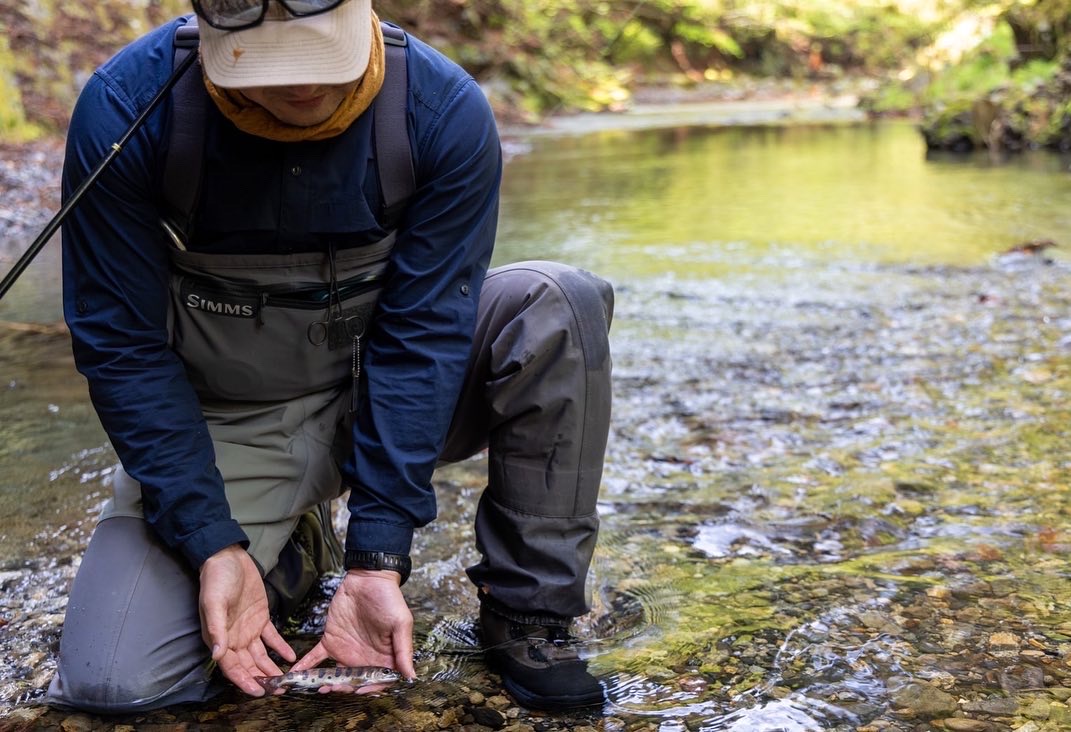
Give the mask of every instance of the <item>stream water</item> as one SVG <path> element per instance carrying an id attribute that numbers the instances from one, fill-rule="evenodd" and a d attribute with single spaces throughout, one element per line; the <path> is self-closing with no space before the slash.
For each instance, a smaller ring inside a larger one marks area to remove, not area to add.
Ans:
<path id="1" fill-rule="evenodd" d="M 1036 254 L 1003 254 L 1022 241 L 1063 240 L 1071 222 L 1069 161 L 1054 155 L 927 158 L 919 135 L 908 123 L 885 123 L 686 127 L 509 137 L 497 263 L 533 258 L 559 259 L 598 271 L 615 283 L 615 406 L 600 510 L 604 521 L 591 578 L 594 611 L 579 622 L 576 635 L 610 699 L 601 714 L 561 717 L 531 714 L 512 705 L 484 666 L 472 629 L 477 603 L 462 570 L 475 560 L 470 525 L 486 468 L 480 459 L 442 469 L 437 476 L 441 518 L 418 534 L 413 577 L 405 589 L 417 619 L 419 684 L 372 699 L 250 700 L 231 694 L 208 706 L 115 720 L 79 716 L 86 729 L 167 724 L 177 729 L 423 729 L 604 730 L 1026 730 L 1071 729 L 1070 458 L 1071 268 L 1059 245 Z M 114 462 L 61 335 L 3 331 L 0 366 L 0 725 L 59 726 L 72 718 L 41 706 L 64 608 L 64 595 Z M 0 321 L 57 319 L 56 258 L 36 263 L 0 307 Z M 298 645 L 313 642 L 331 587 L 332 577 L 288 630 Z"/>

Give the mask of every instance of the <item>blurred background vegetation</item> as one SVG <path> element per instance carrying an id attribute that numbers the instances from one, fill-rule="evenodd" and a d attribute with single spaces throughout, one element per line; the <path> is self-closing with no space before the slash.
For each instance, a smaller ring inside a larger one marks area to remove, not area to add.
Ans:
<path id="1" fill-rule="evenodd" d="M 852 93 L 873 114 L 919 114 L 930 146 L 964 150 L 982 146 L 1012 150 L 1036 145 L 1071 150 L 1071 64 L 1068 60 L 1071 0 L 376 0 L 379 16 L 395 21 L 449 54 L 478 78 L 504 122 L 537 122 L 547 114 L 627 109 L 638 100 L 737 99 L 764 93 Z M 0 0 L 0 141 L 62 132 L 79 89 L 93 68 L 125 42 L 188 8 L 184 0 L 112 0 L 75 4 L 51 0 Z"/>

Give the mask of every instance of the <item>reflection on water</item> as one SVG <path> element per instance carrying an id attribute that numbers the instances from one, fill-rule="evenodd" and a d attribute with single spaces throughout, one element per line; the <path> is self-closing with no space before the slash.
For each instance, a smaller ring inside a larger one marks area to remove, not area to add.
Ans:
<path id="1" fill-rule="evenodd" d="M 338 728 L 457 729 L 476 722 L 550 732 L 587 724 L 606 730 L 865 730 L 1071 728 L 1071 612 L 1068 430 L 1071 423 L 1071 271 L 1058 247 L 1054 261 L 996 256 L 1022 239 L 1060 238 L 1066 229 L 1067 164 L 1056 156 L 1028 156 L 1000 164 L 985 158 L 927 160 L 910 125 L 848 127 L 661 130 L 511 141 L 497 262 L 553 257 L 601 271 L 616 284 L 614 419 L 601 500 L 602 530 L 591 577 L 593 612 L 576 624 L 578 647 L 605 685 L 609 701 L 600 716 L 534 716 L 511 705 L 484 664 L 475 628 L 476 600 L 463 568 L 476 562 L 471 523 L 486 471 L 479 459 L 442 469 L 436 476 L 441 518 L 416 536 L 414 573 L 405 590 L 417 620 L 417 662 L 423 682 L 370 699 L 246 700 L 233 695 L 203 710 L 173 710 L 176 719 L 293 728 Z M 52 650 L 86 516 L 104 495 L 111 459 L 61 341 L 4 340 L 0 501 L 0 708 L 33 709 L 51 670 Z M 287 631 L 300 650 L 320 632 L 333 578 Z"/>
<path id="2" fill-rule="evenodd" d="M 1071 190 L 1066 161 L 1048 153 L 1029 154 L 997 165 L 987 157 L 926 159 L 922 137 L 906 122 L 870 126 L 730 128 L 682 128 L 643 132 L 606 132 L 580 138 L 530 140 L 526 153 L 516 154 L 507 165 L 498 261 L 538 257 L 569 260 L 619 278 L 670 272 L 692 276 L 767 276 L 779 269 L 808 266 L 832 259 L 853 261 L 974 264 L 1025 239 L 1060 238 L 1071 223 L 1071 214 L 1063 204 Z"/>

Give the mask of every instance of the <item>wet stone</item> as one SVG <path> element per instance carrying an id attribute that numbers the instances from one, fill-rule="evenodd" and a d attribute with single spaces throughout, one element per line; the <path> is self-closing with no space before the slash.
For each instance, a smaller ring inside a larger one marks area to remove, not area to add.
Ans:
<path id="1" fill-rule="evenodd" d="M 948 587 L 942 586 L 936 586 L 927 589 L 926 593 L 930 598 L 943 600 L 947 600 L 952 596 L 952 592 Z"/>
<path id="2" fill-rule="evenodd" d="M 88 732 L 94 728 L 94 723 L 92 719 L 85 715 L 76 714 L 68 717 L 61 722 L 60 729 L 64 732 Z"/>
<path id="3" fill-rule="evenodd" d="M 9 727 L 13 730 L 26 729 L 31 729 L 36 721 L 47 712 L 47 709 L 41 707 L 37 708 L 17 708 L 5 716 L 0 717 L 0 730 Z"/>
<path id="4" fill-rule="evenodd" d="M 1015 732 L 1041 732 L 1041 727 L 1034 722 L 1031 721 L 1026 723 L 1021 726 L 1015 728 Z"/>
<path id="5" fill-rule="evenodd" d="M 436 730 L 440 729 L 437 716 L 432 712 L 412 710 L 408 710 L 403 713 L 399 713 L 394 722 L 397 728 L 420 730 Z"/>
<path id="6" fill-rule="evenodd" d="M 1044 673 L 1042 669 L 1031 665 L 1015 664 L 1000 670 L 998 675 L 999 683 L 1002 689 L 1008 692 L 1012 692 L 1029 689 L 1040 689 L 1045 687 Z"/>
<path id="7" fill-rule="evenodd" d="M 997 716 L 1004 715 L 1014 715 L 1020 706 L 1016 698 L 1008 697 L 993 696 L 985 699 L 970 701 L 963 705 L 963 710 L 970 713 L 977 713 Z"/>
<path id="8" fill-rule="evenodd" d="M 1071 688 L 1060 686 L 1048 688 L 1048 692 L 1054 697 L 1060 701 L 1065 702 L 1071 697 Z"/>
<path id="9" fill-rule="evenodd" d="M 1022 711 L 1022 715 L 1029 719 L 1042 721 L 1048 719 L 1050 714 L 1050 702 L 1045 699 L 1035 699 Z"/>
<path id="10" fill-rule="evenodd" d="M 989 640 L 989 648 L 992 653 L 1008 653 L 1018 651 L 1020 644 L 1019 638 L 1014 634 L 1007 632 L 997 632 L 990 635 Z"/>
<path id="11" fill-rule="evenodd" d="M 1063 729 L 1067 729 L 1071 728 L 1071 709 L 1066 705 L 1061 703 L 1053 702 L 1050 706 L 1050 710 L 1049 721 Z"/>
<path id="12" fill-rule="evenodd" d="M 443 712 L 437 721 L 437 724 L 440 729 L 448 729 L 452 726 L 458 724 L 462 715 L 458 708 L 449 708 Z"/>
<path id="13" fill-rule="evenodd" d="M 986 732 L 992 727 L 988 723 L 983 721 L 963 718 L 948 718 L 941 721 L 945 728 L 954 732 Z"/>
<path id="14" fill-rule="evenodd" d="M 883 613 L 870 612 L 863 615 L 861 619 L 865 626 L 870 629 L 881 633 L 885 633 L 894 636 L 899 636 L 905 631 L 893 616 Z"/>
<path id="15" fill-rule="evenodd" d="M 487 706 L 473 707 L 469 711 L 476 723 L 490 728 L 494 730 L 498 730 L 505 726 L 505 719 L 502 713 L 495 709 Z"/>
<path id="16" fill-rule="evenodd" d="M 894 708 L 913 715 L 926 717 L 946 715 L 958 709 L 957 701 L 955 697 L 929 684 L 910 682 L 890 693 L 890 700 Z"/>

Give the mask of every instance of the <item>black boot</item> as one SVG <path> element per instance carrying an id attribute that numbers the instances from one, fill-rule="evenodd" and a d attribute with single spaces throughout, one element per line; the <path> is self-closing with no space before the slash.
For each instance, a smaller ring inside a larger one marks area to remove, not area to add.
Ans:
<path id="1" fill-rule="evenodd" d="M 482 638 L 488 665 L 501 676 L 506 689 L 520 705 L 530 709 L 559 711 L 603 706 L 605 693 L 597 679 L 588 672 L 586 661 L 579 658 L 576 648 L 564 624 L 522 624 L 499 614 L 484 604 L 480 612 Z"/>

